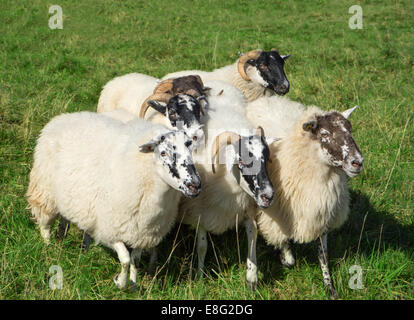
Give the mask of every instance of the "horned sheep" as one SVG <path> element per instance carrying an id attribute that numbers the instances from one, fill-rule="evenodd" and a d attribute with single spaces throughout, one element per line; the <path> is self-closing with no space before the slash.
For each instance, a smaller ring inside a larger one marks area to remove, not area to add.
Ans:
<path id="1" fill-rule="evenodd" d="M 269 150 L 262 130 L 256 130 L 242 113 L 246 101 L 241 92 L 228 83 L 217 81 L 210 81 L 205 84 L 212 88 L 221 88 L 218 93 L 213 90 L 208 99 L 209 103 L 209 110 L 205 125 L 206 139 L 205 148 L 197 151 L 194 160 L 203 182 L 203 191 L 198 198 L 190 201 L 183 199 L 179 209 L 179 216 L 177 220 L 194 227 L 197 231 L 198 275 L 202 276 L 204 269 L 204 261 L 207 249 L 207 233 L 220 234 L 235 227 L 239 223 L 244 223 L 248 237 L 247 282 L 253 289 L 257 282 L 256 247 L 257 227 L 254 219 L 255 209 L 257 205 L 263 208 L 270 206 L 273 200 L 273 188 L 267 175 L 266 166 Z M 218 164 L 215 163 L 218 158 Z"/>
<path id="2" fill-rule="evenodd" d="M 192 160 L 192 140 L 182 131 L 171 131 L 167 128 L 138 119 L 125 124 L 105 116 L 89 112 L 81 112 L 73 114 L 63 114 L 52 119 L 43 129 L 36 145 L 27 196 L 33 216 L 45 241 L 49 241 L 51 227 L 59 214 L 89 234 L 98 242 L 116 251 L 122 267 L 121 273 L 113 279 L 119 288 L 125 288 L 127 284 L 127 274 L 130 266 L 130 281 L 136 282 L 136 272 L 135 259 L 140 256 L 141 250 L 155 247 L 169 231 L 175 222 L 181 194 L 190 197 L 196 197 L 201 191 L 201 180 Z M 128 252 L 127 247 L 132 248 L 132 254 Z"/>
<path id="3" fill-rule="evenodd" d="M 171 128 L 176 127 L 181 125 L 188 135 L 194 137 L 195 142 L 203 139 L 204 132 L 200 123 L 207 92 L 209 88 L 204 87 L 200 77 L 191 75 L 184 77 L 162 81 L 156 78 L 146 75 L 138 73 L 132 73 L 126 75 L 114 78 L 104 86 L 98 101 L 97 112 L 117 117 L 117 113 L 111 113 L 111 111 L 121 109 L 125 110 L 134 115 L 141 118 L 145 118 L 154 123 L 158 123 Z"/>
<path id="4" fill-rule="evenodd" d="M 360 173 L 363 167 L 363 157 L 351 134 L 351 125 L 348 119 L 355 107 L 344 112 L 331 111 L 326 112 L 314 106 L 305 108 L 302 104 L 278 97 L 258 99 L 247 106 L 247 117 L 256 125 L 262 126 L 270 136 L 281 137 L 281 140 L 270 145 L 271 160 L 268 169 L 271 180 L 275 188 L 275 200 L 273 206 L 266 209 L 258 209 L 256 218 L 260 233 L 268 243 L 281 250 L 281 260 L 284 265 L 291 266 L 296 262 L 289 246 L 289 241 L 304 243 L 318 239 L 318 256 L 323 273 L 324 283 L 331 297 L 337 297 L 328 268 L 327 251 L 327 232 L 340 227 L 346 220 L 349 214 L 349 202 L 348 177 L 354 177 Z"/>
<path id="5" fill-rule="evenodd" d="M 252 101 L 263 96 L 270 96 L 274 94 L 283 95 L 289 91 L 289 82 L 285 74 L 284 69 L 285 60 L 291 55 L 280 56 L 276 48 L 270 51 L 252 50 L 244 54 L 234 63 L 209 72 L 196 70 L 181 71 L 167 74 L 161 79 L 166 79 L 191 75 L 199 75 L 203 81 L 215 80 L 219 80 L 227 82 L 233 85 L 237 88 L 244 94 L 248 101 Z"/>

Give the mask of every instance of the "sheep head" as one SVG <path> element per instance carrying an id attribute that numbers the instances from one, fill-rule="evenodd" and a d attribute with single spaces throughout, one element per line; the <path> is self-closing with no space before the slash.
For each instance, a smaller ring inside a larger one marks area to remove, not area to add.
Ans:
<path id="1" fill-rule="evenodd" d="M 253 50 L 241 55 L 241 56 L 238 62 L 238 71 L 244 80 L 256 82 L 264 87 L 273 91 L 279 95 L 285 95 L 289 90 L 289 82 L 284 71 L 284 64 L 286 59 L 290 57 L 290 55 L 280 56 L 277 50 L 273 48 L 271 51 Z"/>
<path id="2" fill-rule="evenodd" d="M 259 207 L 266 208 L 272 204 L 274 192 L 273 187 L 268 175 L 266 163 L 269 159 L 270 154 L 268 146 L 264 138 L 264 131 L 260 126 L 254 135 L 248 136 L 242 136 L 236 133 L 230 131 L 226 131 L 216 136 L 214 143 L 211 150 L 212 168 L 213 173 L 215 173 L 214 162 L 216 157 L 224 146 L 232 145 L 232 150 L 231 155 L 226 154 L 226 165 L 228 169 L 233 167 L 233 165 L 237 165 L 237 169 L 233 170 L 238 183 L 243 190 L 253 198 Z"/>
<path id="3" fill-rule="evenodd" d="M 140 152 L 147 153 L 154 153 L 155 165 L 156 171 L 162 180 L 173 188 L 182 192 L 185 196 L 193 198 L 197 196 L 201 190 L 201 178 L 194 165 L 192 156 L 192 152 L 194 147 L 193 141 L 188 137 L 184 131 L 178 130 L 159 133 L 146 143 L 139 146 Z"/>
<path id="4" fill-rule="evenodd" d="M 362 171 L 364 159 L 356 143 L 353 138 L 351 133 L 352 127 L 348 118 L 352 112 L 357 107 L 341 112 L 333 111 L 321 114 L 315 114 L 309 119 L 302 124 L 302 129 L 307 132 L 311 139 L 318 142 L 319 146 L 318 151 L 318 155 L 322 162 L 328 165 L 341 169 L 350 177 L 355 177 Z"/>

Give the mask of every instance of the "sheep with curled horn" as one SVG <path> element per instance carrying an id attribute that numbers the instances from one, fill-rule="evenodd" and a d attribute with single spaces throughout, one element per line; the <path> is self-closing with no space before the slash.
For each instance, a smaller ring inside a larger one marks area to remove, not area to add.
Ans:
<path id="1" fill-rule="evenodd" d="M 219 235 L 228 230 L 234 229 L 238 224 L 244 224 L 248 240 L 247 268 L 246 281 L 250 288 L 255 289 L 257 282 L 256 243 L 257 229 L 254 216 L 256 206 L 267 207 L 271 205 L 273 200 L 273 187 L 268 177 L 266 168 L 269 150 L 262 129 L 257 129 L 244 117 L 243 108 L 235 103 L 246 98 L 236 89 L 242 98 L 238 100 L 232 95 L 209 95 L 209 102 L 210 106 L 205 125 L 206 139 L 205 148 L 198 152 L 194 157 L 195 164 L 203 182 L 203 191 L 198 198 L 189 201 L 183 200 L 180 206 L 178 220 L 193 227 L 197 232 L 198 278 L 204 274 L 204 262 L 208 245 L 207 240 L 207 232 Z M 231 86 L 225 82 L 224 85 Z M 209 87 L 211 83 L 206 83 Z"/>
<path id="2" fill-rule="evenodd" d="M 285 74 L 284 69 L 285 60 L 291 56 L 289 55 L 281 56 L 275 48 L 269 51 L 252 50 L 244 54 L 240 54 L 240 58 L 235 63 L 209 72 L 198 70 L 179 71 L 167 74 L 163 79 L 188 75 L 199 75 L 203 81 L 216 80 L 221 80 L 232 84 L 240 90 L 244 94 L 248 101 L 252 101 L 263 96 L 269 96 L 274 94 L 283 95 L 289 91 L 289 82 Z"/>
<path id="3" fill-rule="evenodd" d="M 150 105 L 148 105 L 148 101 L 153 100 L 168 103 L 169 99 L 176 95 L 184 94 L 192 96 L 202 103 L 202 107 L 200 111 L 203 116 L 205 113 L 203 109 L 208 107 L 208 103 L 206 97 L 210 88 L 204 86 L 203 82 L 199 76 L 190 75 L 173 79 L 167 79 L 160 82 L 155 88 L 152 95 L 147 98 L 143 103 L 140 110 L 140 117 L 144 116 L 147 110 Z"/>

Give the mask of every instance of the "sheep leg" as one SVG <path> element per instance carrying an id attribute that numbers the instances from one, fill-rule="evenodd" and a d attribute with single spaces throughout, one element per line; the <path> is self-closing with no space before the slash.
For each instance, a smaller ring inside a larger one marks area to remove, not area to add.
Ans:
<path id="1" fill-rule="evenodd" d="M 293 254 L 292 253 L 290 243 L 287 241 L 282 244 L 280 250 L 281 250 L 280 257 L 281 264 L 289 268 L 293 267 L 295 264 L 295 259 Z"/>
<path id="2" fill-rule="evenodd" d="M 142 252 L 142 249 L 136 248 L 134 249 L 133 249 L 131 253 L 130 266 L 130 276 L 129 278 L 132 284 L 132 289 L 135 289 L 136 285 L 137 277 L 137 266 L 140 260 Z"/>
<path id="3" fill-rule="evenodd" d="M 153 274 L 155 273 L 156 265 L 158 257 L 158 251 L 157 247 L 154 247 L 150 249 L 150 256 L 149 267 L 149 271 L 152 275 Z"/>
<path id="4" fill-rule="evenodd" d="M 125 246 L 123 242 L 118 242 L 113 245 L 114 250 L 116 251 L 121 264 L 121 273 L 117 275 L 114 277 L 114 281 L 118 288 L 122 289 L 126 288 L 127 284 L 127 279 L 128 271 L 130 263 L 130 256 L 129 252 Z"/>
<path id="5" fill-rule="evenodd" d="M 203 277 L 204 269 L 204 263 L 208 245 L 207 238 L 207 232 L 203 227 L 199 226 L 197 237 L 197 246 L 198 266 L 198 271 L 197 276 L 199 279 Z"/>
<path id="6" fill-rule="evenodd" d="M 257 227 L 256 222 L 252 219 L 248 219 L 245 223 L 245 227 L 247 235 L 248 243 L 247 271 L 246 277 L 246 281 L 251 290 L 255 290 L 257 283 L 258 279 L 257 274 L 257 268 L 256 249 L 257 231 Z"/>
<path id="7" fill-rule="evenodd" d="M 318 257 L 322 271 L 324 284 L 328 291 L 329 296 L 332 300 L 337 298 L 337 294 L 334 288 L 332 280 L 330 275 L 328 263 L 327 239 L 327 234 L 323 234 L 319 239 L 318 244 Z"/>
<path id="8" fill-rule="evenodd" d="M 84 232 L 83 237 L 82 245 L 84 248 L 86 252 L 88 252 L 90 247 L 91 240 L 92 240 L 90 235 L 88 233 Z"/>

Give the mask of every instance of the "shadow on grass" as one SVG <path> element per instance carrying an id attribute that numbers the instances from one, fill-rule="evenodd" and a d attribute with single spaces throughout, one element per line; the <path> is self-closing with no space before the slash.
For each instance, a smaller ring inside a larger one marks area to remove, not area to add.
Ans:
<path id="1" fill-rule="evenodd" d="M 371 204 L 368 197 L 359 191 L 351 191 L 351 212 L 348 220 L 341 228 L 330 233 L 328 240 L 329 258 L 331 266 L 334 265 L 333 261 L 361 256 L 369 256 L 377 249 L 380 256 L 385 248 L 403 251 L 409 256 L 413 254 L 414 244 L 414 229 L 412 225 L 403 225 L 391 214 L 385 211 L 377 211 Z M 197 270 L 197 257 L 195 243 L 195 231 L 186 226 L 181 226 L 179 232 L 177 225 L 162 243 L 159 248 L 159 267 L 167 261 L 175 238 L 178 244 L 171 257 L 170 261 L 157 277 L 170 276 L 174 282 L 188 281 L 191 264 L 192 274 L 195 275 Z M 211 270 L 228 273 L 239 266 L 239 260 L 244 265 L 247 255 L 247 240 L 243 226 L 240 226 L 238 234 L 239 242 L 239 251 L 235 229 L 218 236 L 210 235 L 205 263 L 208 276 L 215 280 L 220 276 Z M 267 244 L 259 234 L 257 246 L 258 267 L 263 276 L 259 282 L 270 285 L 275 279 L 282 281 L 290 270 L 282 266 L 279 259 L 279 252 Z M 316 242 L 305 244 L 293 244 L 292 248 L 296 259 L 304 259 L 311 265 L 318 265 Z M 142 268 L 147 265 L 144 260 Z M 187 265 L 183 266 L 185 260 Z"/>

